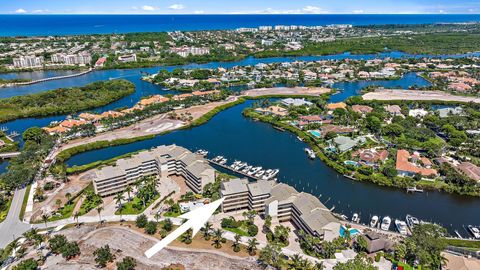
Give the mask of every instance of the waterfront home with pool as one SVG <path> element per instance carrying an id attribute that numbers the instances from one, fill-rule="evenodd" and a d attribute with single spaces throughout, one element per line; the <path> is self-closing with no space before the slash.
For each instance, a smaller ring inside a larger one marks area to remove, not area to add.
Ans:
<path id="1" fill-rule="evenodd" d="M 397 172 L 399 176 L 405 176 L 412 177 L 418 174 L 424 177 L 434 177 L 438 176 L 437 170 L 431 168 L 432 164 L 429 159 L 425 157 L 421 157 L 419 153 L 415 153 L 412 155 L 406 150 L 401 149 L 397 151 L 396 162 L 396 166 Z"/>

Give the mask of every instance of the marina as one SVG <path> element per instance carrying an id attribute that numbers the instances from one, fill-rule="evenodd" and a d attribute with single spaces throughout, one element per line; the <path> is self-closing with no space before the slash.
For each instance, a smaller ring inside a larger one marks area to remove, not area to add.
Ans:
<path id="1" fill-rule="evenodd" d="M 217 156 L 212 159 L 206 159 L 211 163 L 249 178 L 256 180 L 268 180 L 277 181 L 277 178 L 275 178 L 279 172 L 279 169 L 264 169 L 260 166 L 249 165 L 248 163 L 236 160 L 231 164 L 227 166 L 228 159 L 222 156 Z"/>

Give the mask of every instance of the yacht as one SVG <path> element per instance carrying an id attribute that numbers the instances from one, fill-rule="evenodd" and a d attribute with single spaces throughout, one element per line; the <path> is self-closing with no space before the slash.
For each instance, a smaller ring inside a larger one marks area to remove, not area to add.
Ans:
<path id="1" fill-rule="evenodd" d="M 242 173 L 246 173 L 249 172 L 250 168 L 251 170 L 253 166 L 247 164 L 247 165 L 242 171 Z"/>
<path id="2" fill-rule="evenodd" d="M 408 226 L 411 229 L 409 230 L 413 230 L 414 226 L 419 225 L 420 223 L 418 219 L 417 218 L 410 215 L 407 215 L 406 218 L 406 222 Z"/>
<path id="3" fill-rule="evenodd" d="M 235 170 L 239 171 L 240 170 L 249 164 L 245 163 L 247 162 L 243 162 L 239 164 L 238 164 L 235 169 Z"/>
<path id="4" fill-rule="evenodd" d="M 354 213 L 352 217 L 352 222 L 357 223 L 359 223 L 359 215 L 356 213 Z"/>
<path id="5" fill-rule="evenodd" d="M 375 215 L 375 216 L 372 217 L 370 223 L 370 227 L 375 228 L 377 226 L 379 219 L 379 217 Z"/>
<path id="6" fill-rule="evenodd" d="M 316 155 L 315 155 L 314 151 L 309 148 L 306 148 L 304 149 L 310 159 L 315 159 Z"/>
<path id="7" fill-rule="evenodd" d="M 480 232 L 479 228 L 471 225 L 468 225 L 467 227 L 469 231 L 474 237 L 476 239 L 480 239 Z"/>
<path id="8" fill-rule="evenodd" d="M 264 180 L 269 180 L 273 178 L 278 174 L 279 170 L 280 169 L 272 169 L 274 170 L 270 170 L 270 172 L 267 171 L 269 171 L 268 169 L 262 178 Z"/>
<path id="9" fill-rule="evenodd" d="M 247 174 L 251 176 L 252 175 L 253 175 L 258 172 L 258 171 L 262 169 L 262 167 L 255 167 L 251 169 Z"/>
<path id="10" fill-rule="evenodd" d="M 399 233 L 403 235 L 407 235 L 408 234 L 407 225 L 405 221 L 400 220 L 396 219 L 395 222 L 396 229 L 397 229 Z"/>
<path id="11" fill-rule="evenodd" d="M 205 150 L 201 149 L 200 149 L 196 151 L 196 154 L 206 157 L 204 156 L 207 156 L 209 152 Z"/>
<path id="12" fill-rule="evenodd" d="M 264 175 L 265 174 L 265 170 L 262 170 L 258 171 L 255 175 L 255 177 L 259 178 L 260 177 Z"/>
<path id="13" fill-rule="evenodd" d="M 211 160 L 214 162 L 218 162 L 222 160 L 223 158 L 223 156 L 217 156 Z"/>
<path id="14" fill-rule="evenodd" d="M 222 158 L 218 163 L 221 165 L 222 165 L 226 164 L 228 160 L 226 158 Z"/>
<path id="15" fill-rule="evenodd" d="M 382 220 L 382 222 L 380 228 L 385 231 L 388 231 L 391 224 L 391 218 L 387 216 L 385 216 Z"/>

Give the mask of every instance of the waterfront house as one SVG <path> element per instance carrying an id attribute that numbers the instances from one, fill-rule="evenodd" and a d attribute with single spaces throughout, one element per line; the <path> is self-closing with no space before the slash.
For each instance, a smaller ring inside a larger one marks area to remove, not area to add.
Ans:
<path id="1" fill-rule="evenodd" d="M 370 231 L 362 235 L 361 235 L 357 237 L 362 237 L 366 240 L 367 244 L 367 253 L 371 254 L 372 253 L 376 252 L 383 251 L 389 252 L 393 250 L 393 243 L 386 237 L 378 233 L 371 231 Z"/>
<path id="2" fill-rule="evenodd" d="M 388 157 L 388 151 L 384 149 L 380 150 L 374 149 L 362 149 L 352 153 L 351 156 L 352 158 L 356 158 L 358 157 L 359 162 L 362 164 L 369 166 L 374 166 L 378 164 L 379 163 L 383 163 Z"/>
<path id="3" fill-rule="evenodd" d="M 434 177 L 438 176 L 437 170 L 431 168 L 431 162 L 426 158 L 421 158 L 419 154 L 415 153 L 412 155 L 406 150 L 401 149 L 397 151 L 396 164 L 396 168 L 398 175 L 403 177 L 406 176 L 412 177 L 418 174 L 424 177 L 429 177 L 433 176 Z"/>
<path id="4" fill-rule="evenodd" d="M 480 167 L 476 166 L 476 165 L 469 162 L 462 162 L 454 168 L 459 172 L 464 175 L 473 180 L 480 182 Z"/>
<path id="5" fill-rule="evenodd" d="M 320 129 L 322 137 L 325 137 L 329 132 L 333 132 L 337 134 L 349 134 L 355 131 L 354 128 L 335 125 L 328 124 L 321 127 Z"/>
<path id="6" fill-rule="evenodd" d="M 148 98 L 143 99 L 139 101 L 139 105 L 143 107 L 145 107 L 154 104 L 166 102 L 170 100 L 169 98 L 159 95 L 155 95 Z"/>
<path id="7" fill-rule="evenodd" d="M 354 148 L 355 146 L 363 144 L 366 142 L 366 138 L 362 136 L 356 138 L 352 138 L 344 136 L 338 136 L 329 141 L 330 145 L 331 144 L 330 148 L 334 147 L 340 151 L 342 153 L 350 150 Z"/>
<path id="8" fill-rule="evenodd" d="M 259 113 L 266 114 L 270 114 L 280 116 L 287 116 L 288 114 L 288 110 L 284 108 L 279 106 L 274 105 L 266 108 L 256 108 L 255 111 Z"/>
<path id="9" fill-rule="evenodd" d="M 88 113 L 81 113 L 79 116 L 80 119 L 87 122 L 93 123 L 97 123 L 101 118 L 101 116 L 96 114 Z"/>
<path id="10" fill-rule="evenodd" d="M 286 98 L 281 101 L 282 104 L 286 106 L 310 106 L 314 104 L 304 99 L 300 99 Z"/>

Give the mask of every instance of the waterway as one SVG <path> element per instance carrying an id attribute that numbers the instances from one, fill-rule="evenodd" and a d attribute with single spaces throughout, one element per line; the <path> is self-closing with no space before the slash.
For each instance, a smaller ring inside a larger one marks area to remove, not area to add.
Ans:
<path id="1" fill-rule="evenodd" d="M 251 105 L 252 100 L 217 114 L 211 121 L 201 126 L 191 129 L 175 131 L 169 134 L 145 141 L 83 153 L 73 157 L 68 161 L 68 165 L 80 165 L 142 149 L 147 149 L 158 145 L 175 143 L 193 150 L 200 148 L 209 150 L 212 155 L 223 155 L 231 159 L 238 159 L 267 168 L 280 168 L 279 181 L 293 185 L 299 190 L 309 192 L 318 196 L 329 207 L 335 206 L 335 211 L 351 216 L 353 212 L 361 213 L 363 222 L 367 222 L 371 215 L 388 215 L 394 218 L 404 218 L 406 214 L 411 214 L 425 220 L 439 222 L 450 230 L 457 229 L 466 236 L 462 228 L 463 224 L 480 224 L 480 211 L 478 207 L 480 199 L 434 192 L 428 192 L 421 194 L 406 194 L 404 190 L 380 187 L 372 184 L 355 182 L 339 175 L 319 160 L 308 160 L 303 150 L 305 144 L 297 140 L 295 136 L 286 132 L 277 131 L 267 124 L 252 121 L 241 116 L 242 110 Z M 155 72 L 162 68 L 172 69 L 177 67 L 153 67 L 144 69 L 114 70 L 96 71 L 80 77 L 71 78 L 67 80 L 52 81 L 28 86 L 0 89 L 0 97 L 5 97 L 33 93 L 60 87 L 84 85 L 94 81 L 112 78 L 124 78 L 134 83 L 137 88 L 135 93 L 109 105 L 93 110 L 98 112 L 125 106 L 130 106 L 137 102 L 142 96 L 166 92 L 159 87 L 140 80 L 140 71 Z M 350 96 L 358 94 L 363 87 L 374 84 L 381 86 L 407 88 L 412 85 L 425 86 L 429 83 L 413 73 L 408 73 L 399 80 L 344 82 L 334 84 L 334 87 L 340 89 L 339 93 L 331 97 L 332 102 L 341 101 Z M 229 67 L 237 65 L 252 65 L 262 62 L 266 63 L 305 60 L 336 59 L 353 58 L 350 54 L 314 57 L 257 59 L 251 58 L 231 63 L 214 63 L 182 66 L 186 68 L 202 68 Z M 63 120 L 65 116 L 22 119 L 1 124 L 19 132 L 31 126 L 45 126 L 52 121 Z M 401 53 L 353 56 L 358 59 L 368 59 L 386 57 L 407 57 Z M 18 76 L 28 76 L 27 72 Z M 54 74 L 64 75 L 62 71 Z"/>

